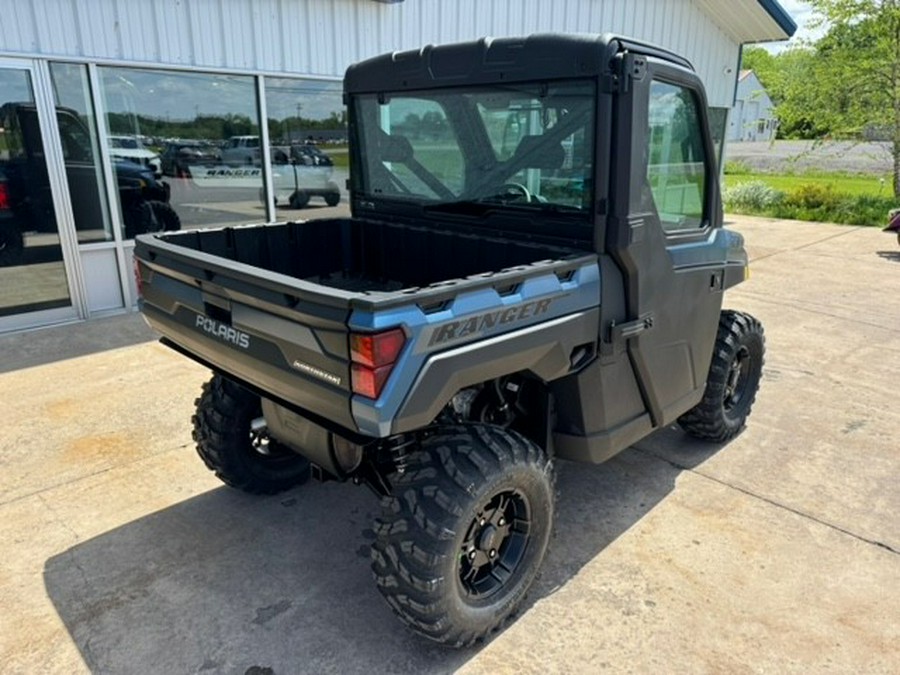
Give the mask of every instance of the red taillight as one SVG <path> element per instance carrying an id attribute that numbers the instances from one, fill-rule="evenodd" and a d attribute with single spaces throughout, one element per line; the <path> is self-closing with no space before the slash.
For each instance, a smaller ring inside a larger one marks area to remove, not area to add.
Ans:
<path id="1" fill-rule="evenodd" d="M 402 329 L 396 328 L 381 333 L 371 334 L 350 333 L 351 371 L 352 390 L 356 393 L 374 399 L 378 398 L 405 343 L 406 337 Z"/>
<path id="2" fill-rule="evenodd" d="M 375 334 L 351 334 L 350 341 L 351 358 L 355 362 L 373 368 L 380 367 L 394 362 L 405 344 L 405 335 L 402 329 L 398 328 L 381 333 Z"/>
<path id="3" fill-rule="evenodd" d="M 351 367 L 351 373 L 352 387 L 354 392 L 373 399 L 377 399 L 393 367 L 393 363 L 379 368 L 372 368 L 354 363 Z"/>
<path id="4" fill-rule="evenodd" d="M 9 193 L 8 187 L 6 183 L 0 183 L 0 210 L 7 210 L 10 208 Z"/>

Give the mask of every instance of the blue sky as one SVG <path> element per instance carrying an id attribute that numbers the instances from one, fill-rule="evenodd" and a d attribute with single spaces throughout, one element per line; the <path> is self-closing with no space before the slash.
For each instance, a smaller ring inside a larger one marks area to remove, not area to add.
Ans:
<path id="1" fill-rule="evenodd" d="M 802 39 L 813 40 L 821 36 L 823 32 L 822 28 L 814 29 L 809 28 L 808 24 L 813 17 L 813 12 L 809 5 L 803 0 L 778 0 L 782 7 L 787 10 L 798 26 L 797 31 L 791 41 L 780 42 L 776 43 L 768 43 L 761 46 L 774 53 L 780 52 L 792 44 Z"/>

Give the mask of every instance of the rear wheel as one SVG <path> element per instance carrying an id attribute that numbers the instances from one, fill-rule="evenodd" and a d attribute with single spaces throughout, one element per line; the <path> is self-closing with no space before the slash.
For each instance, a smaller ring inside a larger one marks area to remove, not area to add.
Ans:
<path id="1" fill-rule="evenodd" d="M 201 395 L 196 401 L 196 413 L 192 419 L 194 428 L 193 435 L 199 455 L 209 469 L 227 485 L 253 494 L 273 494 L 305 482 L 310 475 L 310 465 L 306 459 L 268 437 L 259 397 L 232 381 L 217 374 L 203 386 Z"/>
<path id="2" fill-rule="evenodd" d="M 537 576 L 548 546 L 553 516 L 554 494 L 552 463 L 538 446 L 515 432 L 488 425 L 444 426 L 422 441 L 420 449 L 410 456 L 405 473 L 393 476 L 393 495 L 382 500 L 383 514 L 375 525 L 376 539 L 372 549 L 373 570 L 379 590 L 402 621 L 424 637 L 452 646 L 466 646 L 500 628 L 518 607 Z"/>
<path id="3" fill-rule="evenodd" d="M 329 207 L 333 207 L 338 205 L 340 201 L 340 193 L 327 193 L 324 197 L 325 202 Z"/>
<path id="4" fill-rule="evenodd" d="M 724 442 L 736 436 L 743 428 L 750 413 L 759 386 L 764 360 L 765 343 L 762 325 L 753 317 L 748 314 L 728 310 L 721 313 L 713 357 L 703 398 L 699 404 L 678 419 L 680 426 L 690 434 L 701 439 L 717 442 Z"/>

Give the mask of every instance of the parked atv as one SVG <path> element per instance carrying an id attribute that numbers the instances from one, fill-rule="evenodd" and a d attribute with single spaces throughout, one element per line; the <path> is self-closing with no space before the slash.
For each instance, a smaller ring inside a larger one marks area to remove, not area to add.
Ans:
<path id="1" fill-rule="evenodd" d="M 748 259 L 741 234 L 724 228 L 716 159 L 703 84 L 687 60 L 657 47 L 610 35 L 539 35 L 440 46 L 381 56 L 350 67 L 343 83 L 350 131 L 350 217 L 139 236 L 134 249 L 143 313 L 167 345 L 215 371 L 198 400 L 192 426 L 200 458 L 226 484 L 250 493 L 274 493 L 300 484 L 310 476 L 365 484 L 381 497 L 381 515 L 374 520 L 371 562 L 377 588 L 400 621 L 431 641 L 466 646 L 499 630 L 521 604 L 545 558 L 554 517 L 554 466 L 560 459 L 600 464 L 653 432 L 676 423 L 697 438 L 724 444 L 743 430 L 758 390 L 764 360 L 764 328 L 748 313 L 722 309 L 724 293 L 747 279 Z"/>

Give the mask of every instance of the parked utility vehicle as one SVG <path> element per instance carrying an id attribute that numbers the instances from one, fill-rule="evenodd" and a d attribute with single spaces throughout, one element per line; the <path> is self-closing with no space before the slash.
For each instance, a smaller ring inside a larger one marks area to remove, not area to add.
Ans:
<path id="1" fill-rule="evenodd" d="M 372 564 L 378 588 L 399 617 L 419 634 L 450 645 L 467 645 L 499 628 L 519 605 L 542 565 L 553 521 L 555 460 L 602 462 L 652 432 L 675 422 L 700 439 L 726 442 L 743 428 L 760 381 L 764 344 L 761 325 L 746 313 L 722 311 L 723 291 L 746 279 L 747 259 L 741 236 L 723 228 L 718 178 L 703 86 L 687 61 L 662 49 L 615 36 L 538 35 L 522 39 L 484 40 L 381 56 L 350 67 L 344 80 L 351 144 L 351 218 L 139 236 L 135 253 L 145 316 L 171 347 L 216 371 L 199 398 L 193 424 L 199 455 L 225 483 L 250 492 L 270 493 L 297 485 L 310 474 L 369 485 L 382 499 L 382 514 L 375 523 Z"/>
<path id="2" fill-rule="evenodd" d="M 221 161 L 225 164 L 235 166 L 249 165 L 251 166 L 260 164 L 261 158 L 260 137 L 255 135 L 231 136 L 220 151 Z"/>

